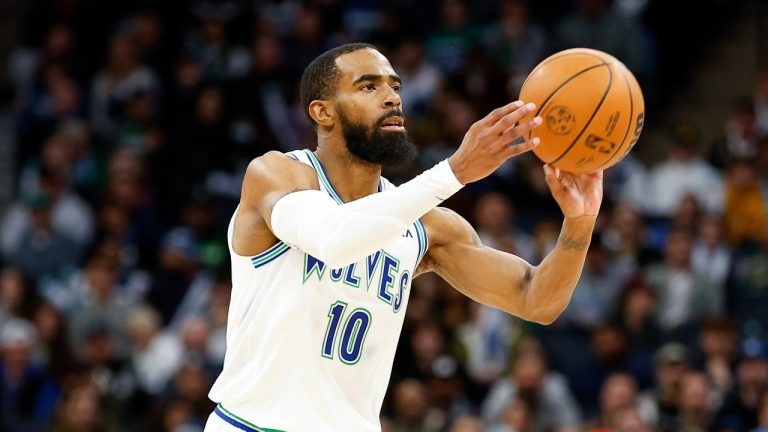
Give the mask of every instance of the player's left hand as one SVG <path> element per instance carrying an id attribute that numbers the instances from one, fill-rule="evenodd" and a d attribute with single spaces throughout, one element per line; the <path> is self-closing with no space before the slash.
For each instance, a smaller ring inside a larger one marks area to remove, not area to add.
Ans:
<path id="1" fill-rule="evenodd" d="M 586 174 L 575 174 L 562 171 L 555 167 L 545 164 L 544 169 L 546 182 L 554 198 L 560 207 L 565 217 L 570 218 L 585 216 L 597 217 L 603 196 L 603 170 Z"/>

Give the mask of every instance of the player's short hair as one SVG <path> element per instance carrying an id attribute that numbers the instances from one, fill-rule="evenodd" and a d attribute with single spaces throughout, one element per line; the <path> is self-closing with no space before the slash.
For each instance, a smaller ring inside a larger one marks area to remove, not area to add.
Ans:
<path id="1" fill-rule="evenodd" d="M 303 73 L 300 84 L 301 101 L 305 113 L 314 127 L 318 126 L 311 117 L 308 110 L 310 103 L 314 100 L 328 99 L 335 91 L 340 77 L 340 72 L 335 62 L 338 57 L 344 54 L 367 48 L 376 49 L 373 45 L 365 43 L 351 43 L 342 45 L 327 51 L 315 58 L 306 68 Z"/>

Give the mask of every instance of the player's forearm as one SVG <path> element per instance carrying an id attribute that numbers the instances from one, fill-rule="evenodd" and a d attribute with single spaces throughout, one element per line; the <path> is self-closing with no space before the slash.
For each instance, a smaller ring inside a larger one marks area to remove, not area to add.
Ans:
<path id="1" fill-rule="evenodd" d="M 568 305 L 583 268 L 596 218 L 593 215 L 575 218 L 565 218 L 556 246 L 536 268 L 530 281 L 525 300 L 526 310 L 535 321 L 547 324 L 553 322 Z"/>

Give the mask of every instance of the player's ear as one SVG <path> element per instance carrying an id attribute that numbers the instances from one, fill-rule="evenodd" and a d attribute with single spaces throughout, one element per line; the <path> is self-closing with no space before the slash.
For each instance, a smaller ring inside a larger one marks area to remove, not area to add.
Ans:
<path id="1" fill-rule="evenodd" d="M 309 106 L 309 114 L 318 125 L 325 126 L 331 126 L 334 121 L 334 114 L 331 106 L 330 106 L 328 101 L 322 100 L 313 100 Z"/>

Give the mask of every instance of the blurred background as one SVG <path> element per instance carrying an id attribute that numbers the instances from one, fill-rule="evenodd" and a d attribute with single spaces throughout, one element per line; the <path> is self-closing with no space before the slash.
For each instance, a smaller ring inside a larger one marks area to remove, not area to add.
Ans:
<path id="1" fill-rule="evenodd" d="M 542 59 L 560 49 L 581 46 L 605 50 L 622 60 L 639 78 L 646 100 L 646 127 L 632 155 L 606 172 L 606 196 L 583 274 L 568 309 L 552 326 L 537 326 L 472 302 L 430 274 L 416 279 L 381 419 L 385 431 L 453 432 L 624 431 L 768 431 L 768 3 L 760 0 L 306 0 L 192 1 L 7 0 L 0 3 L 0 317 L 0 431 L 200 431 L 213 406 L 206 394 L 222 365 L 230 284 L 225 228 L 237 203 L 246 163 L 269 150 L 287 151 L 316 145 L 314 134 L 298 104 L 298 82 L 303 69 L 317 54 L 345 42 L 363 41 L 375 44 L 405 80 L 402 96 L 410 135 L 421 151 L 419 161 L 384 173 L 398 184 L 451 154 L 470 125 L 493 108 L 515 99 L 526 74 Z M 468 187 L 445 204 L 472 221 L 484 243 L 538 263 L 556 241 L 562 214 L 548 194 L 538 159 L 528 154 L 508 162 L 494 176 Z"/>

